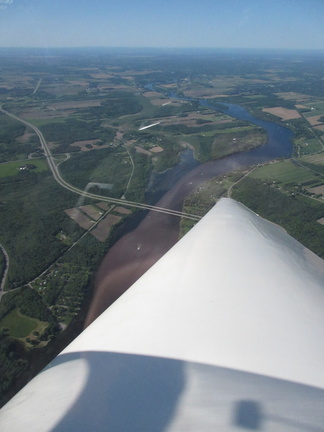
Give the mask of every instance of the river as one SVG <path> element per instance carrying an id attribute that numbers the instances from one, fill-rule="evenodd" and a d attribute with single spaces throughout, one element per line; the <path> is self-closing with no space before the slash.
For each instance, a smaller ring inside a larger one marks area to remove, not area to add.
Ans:
<path id="1" fill-rule="evenodd" d="M 259 119 L 253 116 L 243 107 L 222 102 L 223 108 L 214 106 L 203 99 L 200 103 L 211 108 L 219 110 L 235 118 L 246 121 L 261 127 L 266 130 L 268 138 L 267 143 L 249 151 L 233 154 L 218 160 L 200 164 L 194 159 L 190 150 L 186 150 L 182 155 L 180 163 L 175 167 L 151 179 L 148 195 L 149 202 L 155 202 L 158 198 L 157 206 L 180 211 L 182 210 L 183 200 L 200 184 L 216 176 L 225 174 L 234 170 L 284 157 L 289 157 L 292 153 L 291 139 L 293 134 L 289 129 L 275 123 Z M 108 307 L 178 241 L 180 218 L 173 216 L 151 211 L 143 214 L 143 218 L 135 229 L 123 235 L 112 247 L 102 261 L 96 279 L 94 296 L 86 321 L 86 327 Z"/>

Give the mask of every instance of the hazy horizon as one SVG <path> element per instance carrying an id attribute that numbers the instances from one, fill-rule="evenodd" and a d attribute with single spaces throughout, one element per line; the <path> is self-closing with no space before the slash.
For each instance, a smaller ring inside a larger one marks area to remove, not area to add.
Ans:
<path id="1" fill-rule="evenodd" d="M 62 0 L 0 0 L 0 47 L 5 48 L 19 47 L 24 48 L 84 48 L 88 47 L 119 48 L 164 48 L 266 49 L 305 50 L 320 50 L 324 48 L 324 27 L 321 20 L 324 15 L 324 2 L 320 0 L 274 0 L 270 1 L 250 0 L 194 0 L 190 2 L 183 0 L 166 0 L 162 2 L 154 0 L 140 0 L 136 2 L 129 0 L 121 0 L 114 2 L 108 2 L 104 0 L 71 0 L 67 2 Z"/>
<path id="2" fill-rule="evenodd" d="M 145 51 L 159 51 L 163 50 L 168 51 L 189 51 L 196 52 L 200 51 L 213 52 L 217 51 L 222 52 L 243 52 L 241 51 L 261 53 L 270 52 L 277 53 L 275 52 L 300 53 L 304 52 L 307 53 L 311 52 L 318 53 L 324 53 L 324 48 L 266 48 L 244 47 L 208 47 L 204 46 L 198 47 L 183 47 L 147 46 L 105 46 L 95 45 L 93 46 L 53 46 L 47 47 L 33 46 L 0 46 L 0 50 L 49 50 L 47 51 L 56 50 L 89 50 L 94 49 L 100 51 L 119 50 L 123 51 L 127 50 L 138 51 L 142 50 Z"/>

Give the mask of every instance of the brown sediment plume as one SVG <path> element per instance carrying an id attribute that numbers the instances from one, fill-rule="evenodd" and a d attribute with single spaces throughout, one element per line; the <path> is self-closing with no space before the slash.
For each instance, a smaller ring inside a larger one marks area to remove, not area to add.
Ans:
<path id="1" fill-rule="evenodd" d="M 173 246 L 178 241 L 180 217 L 151 211 L 135 230 L 123 236 L 109 251 L 101 263 L 96 280 L 94 297 L 87 316 L 85 327 L 90 324 L 116 300 Z M 228 171 L 232 168 L 229 164 L 219 160 L 199 166 L 194 169 L 175 184 L 155 206 L 164 208 L 181 211 L 184 198 L 199 184 L 217 175 Z"/>
<path id="2" fill-rule="evenodd" d="M 121 295 L 156 262 L 177 242 L 179 229 L 179 217 L 154 212 L 150 212 L 136 229 L 122 237 L 110 250 L 105 257 L 100 267 L 98 272 L 94 298 L 90 307 L 86 321 L 85 326 L 87 326 L 95 319 Z"/>

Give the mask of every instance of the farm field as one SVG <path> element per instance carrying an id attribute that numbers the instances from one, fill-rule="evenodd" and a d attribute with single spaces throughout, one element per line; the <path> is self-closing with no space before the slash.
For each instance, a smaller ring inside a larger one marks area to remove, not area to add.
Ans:
<path id="1" fill-rule="evenodd" d="M 0 321 L 0 329 L 8 328 L 12 337 L 21 338 L 19 339 L 25 338 L 30 335 L 32 331 L 38 331 L 40 334 L 45 328 L 49 324 L 32 318 L 22 314 L 16 310 L 13 310 Z"/>
<path id="2" fill-rule="evenodd" d="M 94 220 L 98 220 L 101 216 L 103 212 L 98 209 L 99 208 L 93 205 L 88 205 L 86 206 L 80 206 L 81 211 L 82 211 L 87 214 L 90 218 Z"/>
<path id="3" fill-rule="evenodd" d="M 310 183 L 312 182 L 317 183 L 321 180 L 313 173 L 311 171 L 296 164 L 291 160 L 286 160 L 284 161 L 271 163 L 271 164 L 260 167 L 254 170 L 250 175 L 250 177 L 266 181 L 269 181 L 281 183 L 285 185 L 294 184 L 299 184 Z"/>
<path id="4" fill-rule="evenodd" d="M 303 102 L 304 104 L 311 99 L 313 99 L 312 96 L 306 94 L 302 94 L 297 92 L 279 92 L 275 94 L 285 100 L 290 100 Z"/>
<path id="5" fill-rule="evenodd" d="M 315 187 L 307 189 L 309 190 L 309 192 L 320 195 L 324 195 L 324 185 L 322 185 Z"/>
<path id="6" fill-rule="evenodd" d="M 322 102 L 318 102 L 320 103 L 308 103 L 304 105 L 309 108 L 311 111 L 303 113 L 305 117 L 309 120 L 309 118 L 316 116 L 320 116 L 324 115 L 324 103 Z"/>
<path id="7" fill-rule="evenodd" d="M 275 107 L 273 108 L 264 108 L 263 111 L 274 115 L 279 117 L 283 120 L 288 120 L 292 119 L 299 118 L 301 117 L 297 110 L 294 110 L 281 107 Z"/>
<path id="8" fill-rule="evenodd" d="M 35 172 L 40 172 L 48 170 L 48 166 L 46 160 L 35 159 L 30 160 L 25 160 L 2 163 L 0 166 L 0 177 L 9 177 L 17 175 L 21 171 L 25 170 Z"/>
<path id="9" fill-rule="evenodd" d="M 310 108 L 315 108 L 315 111 L 319 110 L 323 110 L 324 112 L 324 102 L 322 101 L 313 101 L 311 102 L 305 103 L 306 106 Z"/>
<path id="10" fill-rule="evenodd" d="M 301 138 L 303 139 L 296 140 L 296 145 L 299 147 L 301 156 L 314 154 L 323 150 L 323 147 L 319 140 L 315 138 L 307 139 Z"/>
<path id="11" fill-rule="evenodd" d="M 94 224 L 94 221 L 90 218 L 82 211 L 81 211 L 77 208 L 72 208 L 70 209 L 66 209 L 65 212 L 68 216 L 72 219 L 81 227 L 87 230 Z"/>
<path id="12" fill-rule="evenodd" d="M 97 227 L 92 230 L 91 229 L 91 234 L 98 240 L 103 243 L 109 237 L 112 227 L 121 221 L 122 217 L 120 216 L 115 215 L 111 214 L 108 214 L 97 226 Z"/>
<path id="13" fill-rule="evenodd" d="M 320 153 L 320 154 L 309 155 L 307 156 L 303 156 L 301 160 L 307 162 L 319 165 L 324 165 L 324 153 Z"/>

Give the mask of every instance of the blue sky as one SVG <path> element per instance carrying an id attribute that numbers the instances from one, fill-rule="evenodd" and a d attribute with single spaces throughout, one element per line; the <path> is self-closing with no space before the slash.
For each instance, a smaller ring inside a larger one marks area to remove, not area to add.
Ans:
<path id="1" fill-rule="evenodd" d="M 89 46 L 126 47 L 204 47 L 227 48 L 259 48 L 324 49 L 324 0 L 134 0 L 0 0 L 0 46 L 5 47 L 15 46 L 32 47 L 72 47 Z"/>

